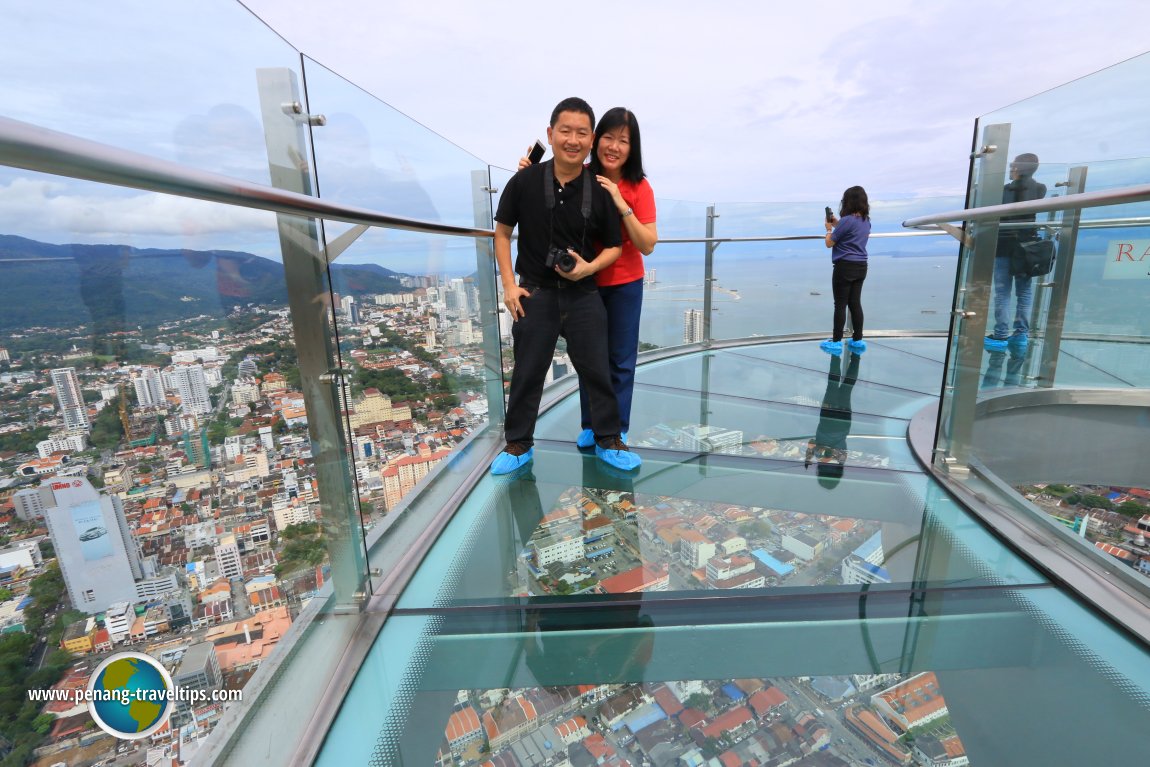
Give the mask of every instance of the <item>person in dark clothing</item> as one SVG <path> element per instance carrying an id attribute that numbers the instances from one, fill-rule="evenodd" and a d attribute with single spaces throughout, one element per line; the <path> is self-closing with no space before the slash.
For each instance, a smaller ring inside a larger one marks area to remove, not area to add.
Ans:
<path id="1" fill-rule="evenodd" d="M 1033 297 L 1033 282 L 1029 275 L 1015 274 L 1012 265 L 1020 260 L 1022 244 L 1037 239 L 1037 228 L 1009 226 L 1021 222 L 1035 222 L 1034 213 L 1003 217 L 997 243 L 994 271 L 994 325 L 992 333 L 985 340 L 985 348 L 992 352 L 1005 352 L 1008 346 L 1018 350 L 1026 350 L 1029 338 L 1029 318 Z M 1003 187 L 1003 204 L 1045 198 L 1046 186 L 1032 178 L 1039 166 L 1038 157 L 1032 153 L 1021 153 L 1010 164 L 1010 182 Z M 1012 326 L 1009 311 L 1012 286 L 1015 297 L 1015 309 Z"/>
<path id="2" fill-rule="evenodd" d="M 804 464 L 808 468 L 815 462 L 820 485 L 828 489 L 836 487 L 842 476 L 847 456 L 847 439 L 851 427 L 852 415 L 851 397 L 857 378 L 861 357 L 857 354 L 852 354 L 844 376 L 841 370 L 841 355 L 832 355 L 827 386 L 821 405 L 819 422 L 815 434 L 808 443 Z"/>
<path id="3" fill-rule="evenodd" d="M 852 330 L 852 340 L 847 344 L 856 355 L 867 350 L 863 336 L 864 319 L 861 298 L 862 287 L 867 273 L 867 245 L 871 229 L 867 194 L 862 186 L 853 186 L 844 191 L 838 217 L 831 215 L 825 223 L 826 229 L 825 245 L 832 250 L 832 287 L 834 299 L 833 336 L 820 343 L 820 348 L 831 354 L 841 354 L 843 350 L 842 340 L 847 311 L 849 308 Z"/>

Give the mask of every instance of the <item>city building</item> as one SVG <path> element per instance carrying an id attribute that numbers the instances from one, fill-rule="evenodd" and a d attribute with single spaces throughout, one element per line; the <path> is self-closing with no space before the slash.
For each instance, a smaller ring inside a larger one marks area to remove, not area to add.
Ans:
<path id="1" fill-rule="evenodd" d="M 212 412 L 212 405 L 203 365 L 199 364 L 186 364 L 177 366 L 174 371 L 174 387 L 181 401 L 182 413 L 199 416 Z"/>
<path id="2" fill-rule="evenodd" d="M 682 342 L 686 344 L 701 343 L 704 334 L 703 319 L 703 311 L 700 309 L 689 309 L 684 311 L 683 318 L 683 331 Z"/>
<path id="3" fill-rule="evenodd" d="M 220 573 L 226 579 L 242 578 L 243 572 L 239 547 L 236 541 L 236 536 L 232 533 L 227 533 L 218 537 L 218 542 L 214 548 L 214 553 Z"/>
<path id="4" fill-rule="evenodd" d="M 136 581 L 144 578 L 138 547 L 131 534 L 120 498 L 101 494 L 84 478 L 66 478 L 45 483 L 52 502 L 45 501 L 44 516 L 71 602 L 76 609 L 92 614 L 103 611 L 112 603 L 137 601 Z"/>
<path id="5" fill-rule="evenodd" d="M 158 368 L 151 366 L 141 366 L 133 376 L 132 381 L 136 395 L 138 408 L 163 407 L 167 405 L 161 372 Z"/>
<path id="6" fill-rule="evenodd" d="M 76 373 L 75 368 L 69 367 L 50 370 L 50 375 L 55 394 L 62 418 L 66 429 L 86 432 L 91 428 L 86 406 Z"/>
<path id="7" fill-rule="evenodd" d="M 840 571 L 843 584 L 890 583 L 892 579 L 890 574 L 883 566 L 885 559 L 882 543 L 882 531 L 876 533 L 842 560 Z"/>
<path id="8" fill-rule="evenodd" d="M 14 507 L 17 518 L 26 521 L 42 519 L 44 515 L 45 503 L 52 503 L 53 499 L 49 488 L 39 486 L 34 488 L 27 488 L 17 491 L 13 496 Z"/>

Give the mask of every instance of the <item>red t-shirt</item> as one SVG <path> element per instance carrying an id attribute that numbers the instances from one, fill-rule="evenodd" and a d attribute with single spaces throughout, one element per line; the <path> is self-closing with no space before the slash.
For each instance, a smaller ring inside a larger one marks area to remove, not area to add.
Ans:
<path id="1" fill-rule="evenodd" d="M 645 270 L 642 253 L 631 240 L 624 222 L 622 228 L 622 253 L 615 262 L 595 275 L 597 284 L 601 286 L 608 286 L 624 284 L 643 278 Z M 644 225 L 656 222 L 656 206 L 653 190 L 645 178 L 636 185 L 622 178 L 618 184 L 621 196 L 632 210 L 637 221 Z"/>

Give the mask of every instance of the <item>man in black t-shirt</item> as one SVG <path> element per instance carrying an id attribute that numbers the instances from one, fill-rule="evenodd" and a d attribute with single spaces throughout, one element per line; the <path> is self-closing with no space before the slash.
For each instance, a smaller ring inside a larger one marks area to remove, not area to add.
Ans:
<path id="1" fill-rule="evenodd" d="M 621 228 L 618 213 L 607 194 L 583 165 L 593 143 L 594 114 L 583 99 L 567 98 L 554 107 L 547 135 L 554 154 L 552 161 L 531 165 L 518 172 L 506 185 L 497 207 L 494 244 L 506 305 L 514 323 L 512 331 L 515 360 L 505 422 L 506 446 L 490 467 L 493 474 L 507 474 L 533 460 L 533 435 L 546 374 L 560 334 L 566 339 L 568 353 L 590 399 L 597 456 L 607 464 L 627 471 L 638 467 L 642 461 L 621 441 L 618 405 L 609 378 L 606 315 L 593 275 L 616 260 L 621 252 Z M 519 229 L 517 259 L 512 270 L 511 238 L 516 225 Z"/>

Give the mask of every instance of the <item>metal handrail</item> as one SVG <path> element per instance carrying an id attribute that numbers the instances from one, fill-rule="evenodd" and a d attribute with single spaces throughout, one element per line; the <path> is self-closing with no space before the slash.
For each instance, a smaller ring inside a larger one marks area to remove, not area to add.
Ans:
<path id="1" fill-rule="evenodd" d="M 998 219 L 1005 215 L 1034 214 L 1050 211 L 1073 210 L 1150 200 L 1150 184 L 1129 187 L 996 205 L 952 211 L 907 219 L 903 223 L 904 228 L 919 228 L 924 226 L 963 221 L 971 222 Z"/>
<path id="2" fill-rule="evenodd" d="M 198 169 L 0 116 L 0 164 L 73 178 L 267 211 L 433 234 L 492 238 L 494 230 L 457 226 L 384 214 L 369 209 L 333 203 L 327 200 Z"/>
<path id="3" fill-rule="evenodd" d="M 825 240 L 825 235 L 778 235 L 775 236 L 739 237 L 685 238 L 659 238 L 659 244 L 712 243 L 724 243 L 760 242 L 814 240 L 821 241 Z M 934 230 L 907 232 L 883 232 L 869 234 L 870 238 L 899 238 L 944 235 L 949 233 L 941 230 Z"/>

